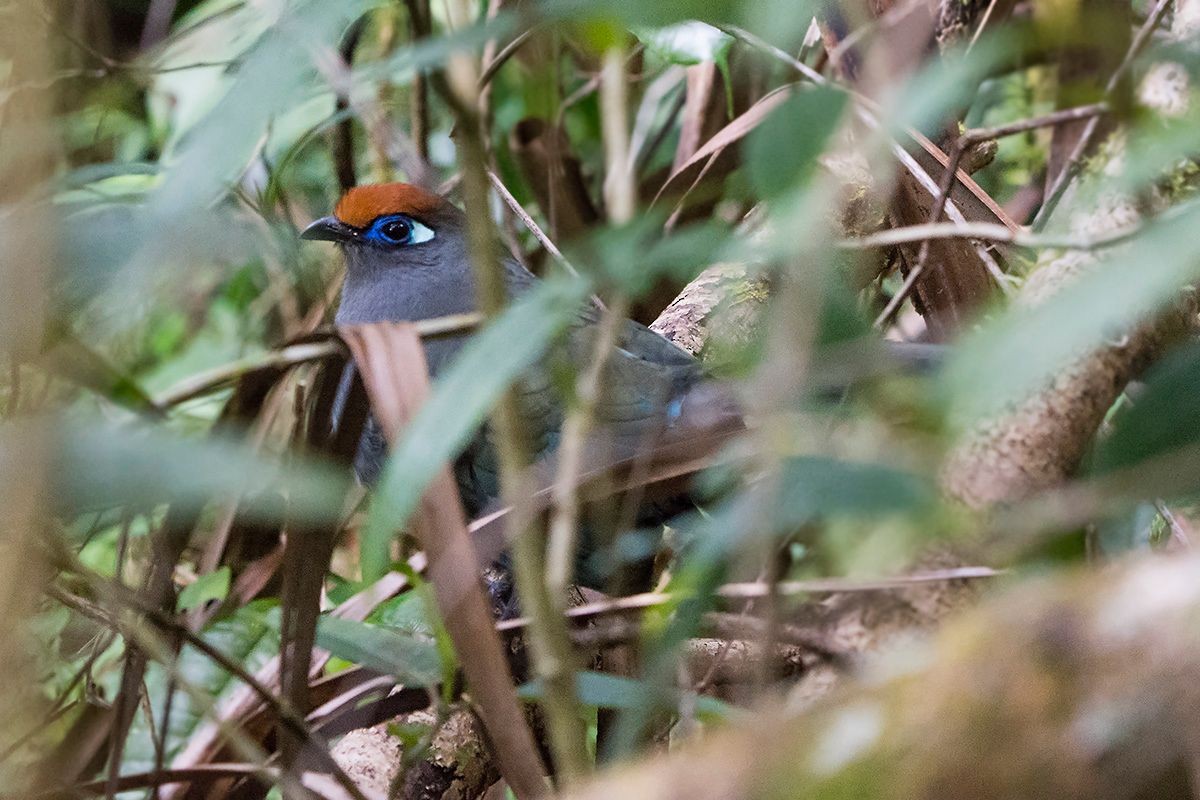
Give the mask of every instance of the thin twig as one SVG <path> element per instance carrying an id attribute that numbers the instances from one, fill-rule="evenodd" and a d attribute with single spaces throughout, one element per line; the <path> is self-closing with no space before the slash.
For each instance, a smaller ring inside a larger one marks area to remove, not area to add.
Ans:
<path id="1" fill-rule="evenodd" d="M 410 109 L 411 135 L 420 159 L 429 162 L 429 123 L 427 70 L 416 69 L 410 91 Z M 431 32 L 430 10 L 428 0 L 406 0 L 409 16 L 410 38 L 414 43 L 428 37 Z"/>
<path id="2" fill-rule="evenodd" d="M 314 740 L 305 720 L 285 699 L 276 696 L 238 662 L 159 608 L 147 606 L 132 592 L 125 587 L 80 570 L 80 574 L 96 589 L 104 594 L 110 601 L 123 605 L 163 633 L 181 639 L 250 688 L 276 717 L 284 728 L 309 746 L 310 751 L 324 755 L 321 759 L 342 787 L 357 800 L 367 800 L 354 783 L 329 756 L 326 750 Z M 138 638 L 136 628 L 120 620 L 118 616 L 52 585 L 46 588 L 47 594 L 64 605 L 98 622 L 112 627 L 127 636 Z M 179 675 L 178 666 L 167 659 L 159 659 L 186 690 L 190 684 Z"/>
<path id="3" fill-rule="evenodd" d="M 1046 235 L 1034 234 L 1025 229 L 1013 230 L 1004 225 L 980 222 L 968 223 L 941 222 L 934 224 L 923 224 L 890 229 L 863 236 L 839 241 L 838 246 L 844 249 L 865 249 L 917 242 L 932 239 L 968 239 L 1011 244 L 1020 247 L 1035 249 L 1099 250 L 1119 245 L 1139 235 L 1144 229 L 1145 225 L 1133 225 L 1102 236 Z"/>
<path id="4" fill-rule="evenodd" d="M 237 778 L 256 777 L 261 778 L 269 785 L 279 782 L 280 773 L 276 768 L 250 763 L 213 763 L 178 769 L 168 769 L 126 774 L 118 777 L 116 788 L 122 792 L 177 783 L 211 782 L 223 778 Z M 83 797 L 93 795 L 104 789 L 104 780 L 94 780 L 67 787 L 47 790 L 32 796 L 29 800 L 56 800 L 63 797 Z"/>
<path id="5" fill-rule="evenodd" d="M 624 295 L 616 295 L 602 316 L 597 328 L 589 363 L 576 382 L 575 403 L 564 420 L 558 452 L 558 467 L 552 490 L 553 509 L 548 542 L 546 580 L 551 597 L 563 603 L 572 578 L 578 542 L 579 514 L 578 486 L 587 436 L 592 427 L 602 388 L 604 372 L 618 339 L 620 328 L 625 319 L 628 302 Z"/>
<path id="6" fill-rule="evenodd" d="M 931 239 L 926 239 L 921 242 L 916 261 L 900 288 L 892 297 L 874 321 L 874 328 L 881 328 L 890 322 L 893 316 L 910 294 L 925 269 L 931 247 Z M 949 195 L 955 180 L 959 164 L 966 148 L 962 136 L 953 145 L 947 164 L 937 188 L 936 197 L 930 216 L 929 224 L 933 225 L 939 222 L 945 210 Z"/>
<path id="7" fill-rule="evenodd" d="M 1096 117 L 1108 113 L 1111 109 L 1106 102 L 1092 104 L 1063 109 L 1043 115 L 988 128 L 976 128 L 965 131 L 960 137 L 969 143 L 973 143 L 1001 138 L 1028 131 Z"/>
<path id="8" fill-rule="evenodd" d="M 291 345 L 246 358 L 190 376 L 165 391 L 154 400 L 157 406 L 168 408 L 202 395 L 227 387 L 246 374 L 267 369 L 285 369 L 309 362 L 347 355 L 347 351 L 339 339 L 331 336 L 328 340 Z M 469 312 L 413 322 L 420 336 L 430 338 L 471 329 L 479 325 L 483 318 L 479 313 Z"/>
<path id="9" fill-rule="evenodd" d="M 796 59 L 784 51 L 748 32 L 736 27 L 721 29 L 788 65 L 816 84 L 833 87 L 844 92 L 855 101 L 857 113 L 869 127 L 882 131 L 886 129 L 879 121 L 878 116 L 882 109 L 877 102 L 842 84 L 832 81 Z M 890 146 L 894 154 L 907 171 L 936 199 L 939 195 L 939 186 L 910 154 L 898 143 L 893 141 Z M 983 247 L 975 246 L 976 253 L 1002 290 L 1008 290 L 1003 274 L 995 260 Z M 944 199 L 934 204 L 940 207 L 934 219 L 935 223 L 943 211 L 956 222 L 965 223 L 965 219 L 955 205 Z M 906 282 L 909 291 L 920 274 L 920 270 L 914 268 Z M 956 175 L 957 161 L 953 161 L 953 169 L 947 170 L 952 184 Z M 903 299 L 906 291 L 896 294 Z M 895 308 L 900 307 L 894 297 Z"/>
<path id="10" fill-rule="evenodd" d="M 478 86 L 481 91 L 489 85 L 499 70 L 528 40 L 537 29 L 538 24 L 524 30 L 498 52 L 489 62 L 478 80 Z"/>
<path id="11" fill-rule="evenodd" d="M 340 189 L 344 193 L 357 184 L 353 140 L 353 117 L 349 114 L 350 102 L 348 93 L 338 92 L 335 97 L 335 114 L 342 117 L 332 132 L 331 143 L 331 153 Z M 364 15 L 355 21 L 344 35 L 338 52 L 345 70 L 351 70 L 354 54 L 366 25 L 367 17 Z"/>
<path id="12" fill-rule="evenodd" d="M 579 273 L 570 263 L 555 244 L 511 193 L 494 171 L 488 169 L 488 178 L 499 196 L 551 256 L 572 276 L 578 277 Z"/>

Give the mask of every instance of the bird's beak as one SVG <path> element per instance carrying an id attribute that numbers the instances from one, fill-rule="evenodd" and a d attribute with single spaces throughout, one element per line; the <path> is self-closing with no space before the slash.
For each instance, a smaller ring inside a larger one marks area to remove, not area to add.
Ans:
<path id="1" fill-rule="evenodd" d="M 355 238 L 355 230 L 333 216 L 327 216 L 316 220 L 307 226 L 300 235 L 300 239 L 339 242 L 346 242 Z"/>

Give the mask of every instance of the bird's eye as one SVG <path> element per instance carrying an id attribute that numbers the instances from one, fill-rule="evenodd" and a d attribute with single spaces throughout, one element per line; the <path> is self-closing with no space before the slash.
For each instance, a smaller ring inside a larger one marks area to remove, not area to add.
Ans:
<path id="1" fill-rule="evenodd" d="M 367 238 L 388 245 L 406 245 L 419 244 L 434 239 L 434 233 L 431 229 L 419 222 L 404 215 L 389 215 L 376 220 L 367 232 Z"/>
<path id="2" fill-rule="evenodd" d="M 384 223 L 380 228 L 380 233 L 384 239 L 397 243 L 402 243 L 406 241 L 411 237 L 412 231 L 411 225 L 405 220 L 401 219 L 397 219 Z"/>

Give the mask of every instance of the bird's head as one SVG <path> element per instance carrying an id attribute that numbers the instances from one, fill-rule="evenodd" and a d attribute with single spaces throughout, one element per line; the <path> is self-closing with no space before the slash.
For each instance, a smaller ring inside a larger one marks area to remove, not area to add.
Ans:
<path id="1" fill-rule="evenodd" d="M 300 234 L 303 239 L 337 242 L 345 254 L 347 273 L 337 317 L 338 323 L 413 320 L 469 311 L 474 308 L 474 290 L 466 244 L 464 213 L 443 198 L 419 187 L 403 183 L 363 185 L 349 190 L 337 204 L 333 214 L 314 221 Z"/>

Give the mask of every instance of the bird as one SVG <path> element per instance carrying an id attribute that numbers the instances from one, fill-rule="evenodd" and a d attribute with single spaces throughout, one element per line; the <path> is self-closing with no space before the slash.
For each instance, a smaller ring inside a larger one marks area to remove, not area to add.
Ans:
<path id="1" fill-rule="evenodd" d="M 332 215 L 315 220 L 302 231 L 301 239 L 334 242 L 345 256 L 345 280 L 334 321 L 339 325 L 423 320 L 477 310 L 474 273 L 467 245 L 466 214 L 444 197 L 408 183 L 382 183 L 353 187 L 340 198 Z M 699 360 L 649 328 L 629 319 L 623 321 L 600 384 L 603 388 L 595 406 L 594 429 L 605 432 L 610 446 L 632 452 L 662 431 L 678 425 L 689 409 L 713 403 Z M 582 306 L 566 333 L 543 359 L 519 377 L 516 387 L 517 404 L 535 459 L 552 458 L 560 439 L 565 404 L 555 376 L 564 363 L 578 370 L 588 358 L 599 317 L 597 308 Z M 486 423 L 454 463 L 454 474 L 466 513 L 477 516 L 496 501 L 500 492 L 497 453 Z M 388 450 L 379 426 L 369 417 L 353 464 L 359 480 L 369 485 L 377 481 Z M 466 331 L 423 341 L 430 374 L 436 380 L 473 334 Z M 638 525 L 651 527 L 689 504 L 686 491 L 674 496 L 643 498 L 635 516 Z M 515 299 L 535 286 L 539 279 L 497 245 L 509 299 Z M 500 615 L 508 615 L 510 598 L 496 598 L 505 591 L 506 571 L 502 565 L 488 582 Z M 584 532 L 581 571 L 586 573 L 595 537 Z M 602 574 L 583 574 L 583 583 L 602 584 Z M 353 375 L 343 377 L 343 400 Z M 737 402 L 718 392 L 723 404 Z"/>

